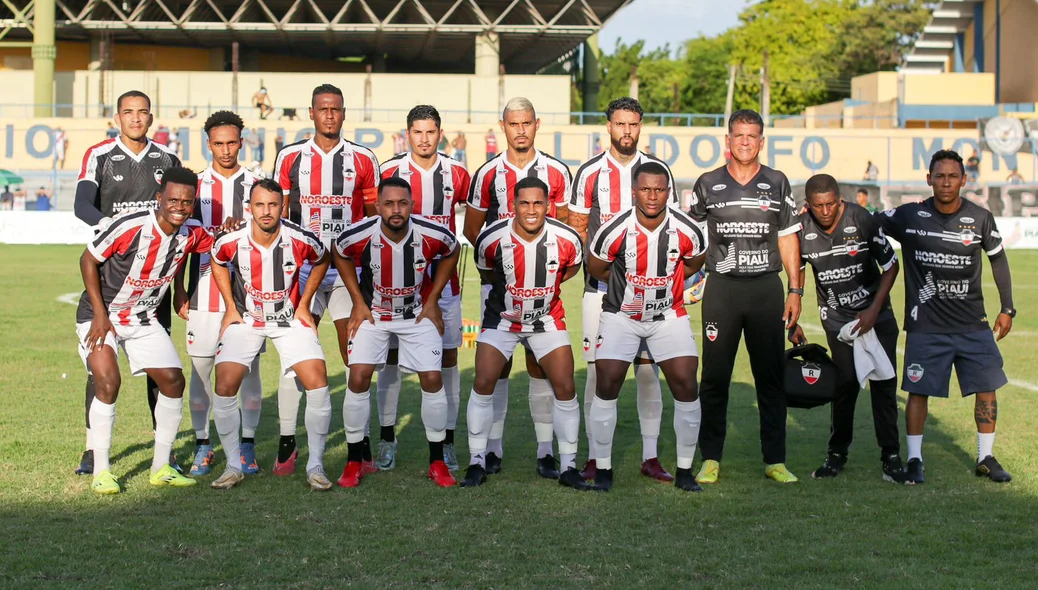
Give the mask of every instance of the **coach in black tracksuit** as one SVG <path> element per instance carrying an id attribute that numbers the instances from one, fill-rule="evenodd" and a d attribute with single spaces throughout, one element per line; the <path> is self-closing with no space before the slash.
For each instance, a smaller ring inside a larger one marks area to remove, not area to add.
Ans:
<path id="1" fill-rule="evenodd" d="M 863 335 L 872 330 L 896 374 L 896 348 L 899 330 L 888 296 L 899 271 L 897 256 L 876 219 L 862 206 L 842 200 L 836 179 L 826 174 L 818 174 L 808 180 L 805 189 L 807 211 L 800 215 L 802 226 L 800 235 L 801 257 L 804 265 L 811 264 L 815 282 L 819 313 L 830 353 L 839 373 L 837 398 L 831 403 L 831 431 L 826 460 L 812 475 L 816 478 L 839 476 L 847 461 L 853 433 L 855 405 L 860 391 L 853 346 L 838 339 L 840 332 L 848 323 L 858 321 L 856 334 Z M 871 402 L 876 438 L 881 451 L 883 477 L 887 482 L 906 483 L 906 477 L 901 459 L 897 419 L 897 379 L 893 375 L 887 380 L 870 380 Z M 789 339 L 797 344 L 808 341 L 798 324 Z M 801 267 L 801 284 L 806 269 Z"/>
<path id="2" fill-rule="evenodd" d="M 700 395 L 704 415 L 698 443 L 705 462 L 696 481 L 713 484 L 717 481 L 726 432 L 729 389 L 739 342 L 745 331 L 760 415 L 760 438 L 766 476 L 786 484 L 797 480 L 785 467 L 786 401 L 782 382 L 786 330 L 798 321 L 803 291 L 800 282 L 799 221 L 786 175 L 760 164 L 758 158 L 763 142 L 763 123 L 758 113 L 746 109 L 731 114 L 726 141 L 733 157 L 726 166 L 702 175 L 695 185 L 691 216 L 708 227 L 706 266 L 708 277 L 703 296 L 702 313 L 704 335 Z M 786 297 L 778 273 L 784 266 L 789 280 Z"/>

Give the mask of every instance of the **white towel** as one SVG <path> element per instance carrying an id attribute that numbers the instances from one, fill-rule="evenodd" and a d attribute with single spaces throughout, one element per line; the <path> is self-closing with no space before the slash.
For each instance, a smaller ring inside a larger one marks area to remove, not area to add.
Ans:
<path id="1" fill-rule="evenodd" d="M 868 380 L 878 381 L 891 379 L 895 377 L 894 369 L 874 330 L 870 331 L 863 335 L 857 334 L 858 319 L 843 326 L 838 336 L 840 340 L 853 346 L 853 354 L 856 376 L 859 381 L 860 387 L 864 388 Z"/>

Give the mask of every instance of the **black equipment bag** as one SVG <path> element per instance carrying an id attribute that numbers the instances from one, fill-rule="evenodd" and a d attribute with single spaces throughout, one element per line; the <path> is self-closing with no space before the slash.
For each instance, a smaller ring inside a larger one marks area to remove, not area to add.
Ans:
<path id="1" fill-rule="evenodd" d="M 838 369 L 827 353 L 827 349 L 817 344 L 804 344 L 787 350 L 784 371 L 784 388 L 787 398 L 788 407 L 809 409 L 830 403 L 836 397 L 838 378 Z"/>

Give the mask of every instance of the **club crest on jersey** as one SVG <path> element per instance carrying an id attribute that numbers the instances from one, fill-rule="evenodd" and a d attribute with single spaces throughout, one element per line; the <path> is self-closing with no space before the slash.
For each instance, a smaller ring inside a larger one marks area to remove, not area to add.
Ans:
<path id="1" fill-rule="evenodd" d="M 853 240 L 845 243 L 845 250 L 847 254 L 851 256 L 855 256 L 865 244 L 861 242 L 858 242 Z"/>
<path id="2" fill-rule="evenodd" d="M 705 332 L 707 339 L 711 341 L 715 341 L 718 335 L 718 329 L 714 323 L 708 323 L 705 328 Z"/>
<path id="3" fill-rule="evenodd" d="M 559 267 L 559 264 L 558 260 L 552 259 L 547 262 L 546 267 L 549 273 L 556 273 Z"/>
<path id="4" fill-rule="evenodd" d="M 910 381 L 914 383 L 920 381 L 924 373 L 924 370 L 919 363 L 913 363 L 906 368 L 906 373 Z"/>
<path id="5" fill-rule="evenodd" d="M 667 251 L 667 257 L 669 262 L 673 262 L 677 260 L 680 254 L 679 250 L 675 247 L 673 247 Z"/>
<path id="6" fill-rule="evenodd" d="M 293 274 L 297 267 L 296 263 L 290 259 L 284 263 L 283 267 L 285 274 Z"/>
<path id="7" fill-rule="evenodd" d="M 414 267 L 416 271 L 420 272 L 424 272 L 427 266 L 427 261 L 423 259 L 417 259 L 414 263 Z"/>
<path id="8" fill-rule="evenodd" d="M 802 366 L 802 375 L 805 382 L 810 385 L 817 383 L 820 377 L 821 370 L 819 366 L 815 364 L 808 363 Z"/>
<path id="9" fill-rule="evenodd" d="M 154 172 L 154 178 L 156 182 L 157 183 L 161 184 L 164 173 L 164 170 L 160 169 L 156 169 Z"/>
<path id="10" fill-rule="evenodd" d="M 356 173 L 354 170 L 344 167 L 344 177 L 346 181 L 351 182 L 355 179 Z"/>
<path id="11" fill-rule="evenodd" d="M 964 246 L 968 246 L 972 244 L 976 237 L 976 234 L 970 229 L 965 229 L 960 232 L 959 236 Z"/>
<path id="12" fill-rule="evenodd" d="M 770 197 L 766 196 L 759 196 L 758 201 L 759 208 L 763 211 L 768 211 L 770 206 L 771 200 L 770 202 Z"/>

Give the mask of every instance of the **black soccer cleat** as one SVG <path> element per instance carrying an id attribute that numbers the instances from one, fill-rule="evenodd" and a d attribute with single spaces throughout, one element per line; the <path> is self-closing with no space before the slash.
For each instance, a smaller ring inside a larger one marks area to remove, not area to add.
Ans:
<path id="1" fill-rule="evenodd" d="M 536 471 L 541 477 L 549 479 L 559 479 L 560 475 L 557 462 L 553 456 L 549 454 L 542 457 L 537 460 L 537 464 Z"/>
<path id="2" fill-rule="evenodd" d="M 847 462 L 847 456 L 842 454 L 829 452 L 822 466 L 817 469 L 812 473 L 812 477 L 816 479 L 829 478 L 836 477 L 841 473 Z"/>
<path id="3" fill-rule="evenodd" d="M 907 485 L 922 484 L 925 482 L 924 476 L 925 468 L 922 460 L 918 458 L 913 458 L 908 461 L 906 472 L 906 481 Z"/>
<path id="4" fill-rule="evenodd" d="M 502 469 L 502 458 L 498 457 L 495 453 L 491 452 L 485 456 L 485 471 L 486 475 L 491 475 L 499 473 Z"/>
<path id="5" fill-rule="evenodd" d="M 466 470 L 465 475 L 460 484 L 461 487 L 478 487 L 485 483 L 487 473 L 483 466 L 476 464 L 472 464 Z"/>
<path id="6" fill-rule="evenodd" d="M 992 455 L 988 455 L 981 461 L 977 463 L 975 474 L 978 476 L 986 476 L 994 482 L 1003 483 L 1011 481 L 1012 477 L 1000 464 Z"/>
<path id="7" fill-rule="evenodd" d="M 898 454 L 892 454 L 883 458 L 882 464 L 883 480 L 885 481 L 905 485 L 910 484 L 907 473 L 900 457 Z"/>
<path id="8" fill-rule="evenodd" d="M 77 475 L 92 475 L 94 467 L 94 455 L 92 450 L 85 450 L 81 457 L 81 461 L 74 473 Z"/>
<path id="9" fill-rule="evenodd" d="M 594 491 L 607 492 L 611 490 L 613 483 L 613 469 L 604 469 L 598 468 L 594 482 L 591 488 Z"/>
<path id="10" fill-rule="evenodd" d="M 591 486 L 585 482 L 580 473 L 575 467 L 570 467 L 560 474 L 558 478 L 559 485 L 582 491 L 587 491 L 591 489 Z"/>
<path id="11" fill-rule="evenodd" d="M 677 488 L 687 492 L 702 492 L 703 488 L 695 481 L 695 474 L 693 473 L 691 468 L 686 469 L 678 468 L 676 472 L 674 484 Z"/>

